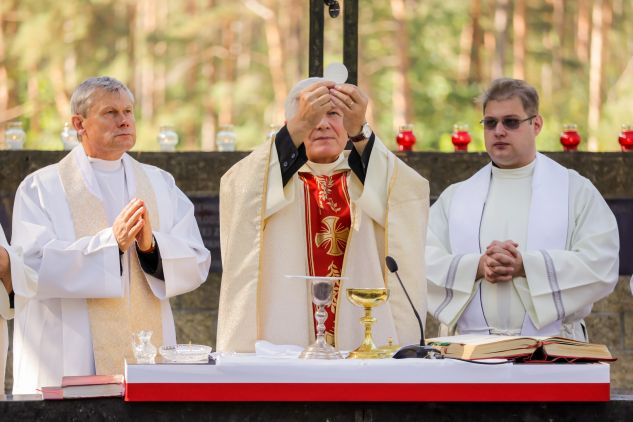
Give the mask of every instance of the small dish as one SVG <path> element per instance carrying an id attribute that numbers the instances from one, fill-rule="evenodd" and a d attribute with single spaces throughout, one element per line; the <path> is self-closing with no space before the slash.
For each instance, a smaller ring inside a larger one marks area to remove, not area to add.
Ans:
<path id="1" fill-rule="evenodd" d="M 207 361 L 212 350 L 211 346 L 192 344 L 176 344 L 178 345 L 164 346 L 160 347 L 159 350 L 160 355 L 165 359 L 170 361 L 182 363 Z"/>

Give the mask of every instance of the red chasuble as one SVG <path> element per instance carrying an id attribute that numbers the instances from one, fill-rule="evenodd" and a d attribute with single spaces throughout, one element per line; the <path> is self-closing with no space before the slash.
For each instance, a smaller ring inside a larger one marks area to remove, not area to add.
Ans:
<path id="1" fill-rule="evenodd" d="M 347 242 L 351 225 L 351 219 L 346 177 L 346 171 L 329 176 L 317 176 L 310 173 L 298 173 L 304 184 L 306 223 L 307 255 L 310 275 L 336 277 L 341 275 Z M 334 288 L 332 305 L 325 308 L 329 316 L 325 322 L 325 338 L 328 343 L 334 346 L 335 320 L 337 306 L 339 298 L 339 282 L 337 281 Z M 314 304 L 312 312 L 316 311 Z M 316 320 L 314 322 L 316 333 Z"/>

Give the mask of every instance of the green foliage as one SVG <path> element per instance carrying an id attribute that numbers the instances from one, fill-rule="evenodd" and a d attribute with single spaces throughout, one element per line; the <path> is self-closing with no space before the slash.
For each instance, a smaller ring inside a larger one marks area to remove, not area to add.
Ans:
<path id="1" fill-rule="evenodd" d="M 282 76 L 288 88 L 307 74 L 308 2 L 277 0 L 243 2 L 224 0 L 68 0 L 60 3 L 41 0 L 3 0 L 0 4 L 4 50 L 0 65 L 9 75 L 5 84 L 10 96 L 7 110 L 19 109 L 27 134 L 27 148 L 60 149 L 59 133 L 69 116 L 68 101 L 74 87 L 86 77 L 108 74 L 121 79 L 133 89 L 137 98 L 138 149 L 157 149 L 156 136 L 160 125 L 173 124 L 181 137 L 178 149 L 194 149 L 202 146 L 203 121 L 211 118 L 216 128 L 227 119 L 235 126 L 239 149 L 249 149 L 262 142 L 271 123 L 281 124 L 274 98 L 273 75 L 280 70 L 271 68 L 268 23 L 253 3 L 271 9 L 285 49 L 294 41 L 302 43 L 298 53 L 284 57 Z M 407 75 L 411 91 L 413 121 L 418 150 L 453 151 L 450 136 L 454 123 L 467 123 L 471 129 L 471 151 L 484 151 L 480 108 L 473 101 L 489 83 L 494 51 L 481 48 L 482 80 L 466 81 L 459 78 L 461 38 L 464 28 L 471 23 L 471 2 L 460 0 L 405 0 L 410 64 Z M 540 150 L 561 150 L 558 139 L 563 123 L 577 123 L 583 139 L 582 149 L 586 148 L 589 83 L 588 63 L 578 57 L 575 43 L 578 2 L 564 2 L 564 22 L 562 35 L 555 28 L 552 1 L 542 0 L 527 2 L 526 79 L 541 92 L 541 112 L 546 123 L 537 143 Z M 392 2 L 382 0 L 359 1 L 359 64 L 363 77 L 359 83 L 370 91 L 377 132 L 390 147 L 396 149 L 393 103 L 394 78 L 397 68 L 396 22 L 393 17 Z M 631 123 L 633 80 L 633 3 L 614 0 L 612 22 L 605 48 L 604 101 L 598 135 L 601 150 L 618 150 L 616 140 L 622 123 Z M 337 21 L 326 17 L 325 62 L 342 61 L 342 15 Z M 481 0 L 481 29 L 494 39 L 495 0 Z M 504 72 L 511 77 L 513 61 L 512 46 L 514 39 L 511 6 Z M 141 105 L 144 95 L 153 95 L 149 112 Z M 554 61 L 560 60 L 560 74 L 552 76 Z M 288 16 L 301 16 L 302 22 L 294 27 Z M 290 15 L 290 7 L 306 9 L 301 14 Z M 153 80 L 150 91 L 141 89 Z M 164 77 L 164 91 L 159 87 Z"/>

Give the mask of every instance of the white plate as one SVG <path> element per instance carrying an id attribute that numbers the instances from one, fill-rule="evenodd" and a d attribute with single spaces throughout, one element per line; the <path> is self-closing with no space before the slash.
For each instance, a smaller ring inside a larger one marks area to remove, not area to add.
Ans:
<path id="1" fill-rule="evenodd" d="M 165 359 L 175 362 L 199 362 L 208 360 L 209 354 L 212 350 L 211 346 L 192 344 L 176 344 L 178 345 L 164 346 L 160 347 L 159 350 L 160 355 Z"/>

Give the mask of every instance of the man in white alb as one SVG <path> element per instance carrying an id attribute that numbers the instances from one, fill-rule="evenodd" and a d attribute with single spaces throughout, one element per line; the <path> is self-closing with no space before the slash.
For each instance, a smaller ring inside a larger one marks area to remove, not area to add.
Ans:
<path id="1" fill-rule="evenodd" d="M 559 335 L 586 341 L 588 337 L 583 319 L 590 313 L 593 303 L 606 296 L 614 289 L 618 279 L 619 239 L 615 217 L 600 194 L 590 181 L 536 151 L 535 139 L 544 124 L 538 110 L 539 101 L 536 90 L 523 81 L 503 78 L 494 81 L 481 98 L 486 149 L 492 162 L 465 181 L 449 186 L 431 208 L 426 250 L 429 299 L 429 312 L 445 325 L 461 334 L 540 335 Z"/>
<path id="2" fill-rule="evenodd" d="M 7 320 L 12 319 L 14 315 L 13 296 L 13 282 L 22 283 L 32 280 L 36 278 L 36 273 L 32 270 L 24 265 L 20 251 L 10 247 L 5 236 L 2 226 L 0 226 L 0 394 L 4 394 L 4 387 L 7 357 L 9 342 Z"/>
<path id="3" fill-rule="evenodd" d="M 11 298 L 13 290 L 12 288 L 11 265 L 14 260 L 11 258 L 7 249 L 8 245 L 2 228 L 0 225 L 0 394 L 4 394 L 4 386 L 9 339 L 8 333 L 7 320 L 12 319 L 14 314 L 13 304 L 11 302 Z"/>
<path id="4" fill-rule="evenodd" d="M 398 261 L 401 275 L 420 313 L 425 316 L 424 242 L 428 209 L 428 182 L 389 151 L 364 121 L 368 99 L 358 87 L 350 84 L 338 84 L 318 78 L 311 78 L 300 82 L 290 91 L 286 104 L 286 124 L 275 136 L 229 170 L 222 178 L 220 200 L 221 244 L 223 270 L 218 323 L 218 351 L 254 351 L 256 340 L 262 339 L 279 344 L 308 345 L 315 337 L 313 310 L 306 281 L 289 280 L 285 275 L 341 276 L 348 277 L 335 287 L 333 305 L 327 307 L 325 340 L 338 349 L 351 350 L 361 343 L 363 332 L 359 322 L 363 310 L 346 301 L 345 292 L 346 287 L 389 287 L 391 295 L 387 303 L 375 308 L 374 338 L 380 346 L 391 336 L 395 344 L 417 343 L 419 336 L 418 324 L 401 288 L 385 267 L 385 255 L 391 255 Z M 344 150 L 349 140 L 353 145 L 351 150 Z"/>
<path id="5" fill-rule="evenodd" d="M 14 304 L 13 283 L 22 284 L 36 280 L 37 274 L 23 263 L 20 249 L 9 246 L 2 227 L 0 225 L 0 395 L 4 392 L 4 388 L 7 356 L 9 343 L 7 320 L 14 318 Z"/>
<path id="6" fill-rule="evenodd" d="M 124 356 L 130 354 L 132 333 L 142 330 L 153 330 L 152 343 L 157 346 L 175 343 L 175 328 L 168 298 L 196 289 L 206 278 L 210 264 L 210 252 L 204 247 L 194 216 L 193 204 L 178 188 L 170 174 L 155 167 L 139 163 L 126 153 L 134 146 L 136 138 L 133 95 L 123 83 L 108 77 L 86 79 L 75 91 L 71 99 L 72 122 L 82 142 L 59 162 L 39 170 L 26 177 L 17 190 L 14 207 L 12 245 L 23 249 L 25 264 L 38 272 L 37 282 L 13 283 L 16 309 L 14 339 L 14 393 L 34 393 L 40 386 L 59 385 L 63 375 L 122 374 Z"/>

